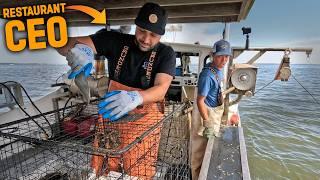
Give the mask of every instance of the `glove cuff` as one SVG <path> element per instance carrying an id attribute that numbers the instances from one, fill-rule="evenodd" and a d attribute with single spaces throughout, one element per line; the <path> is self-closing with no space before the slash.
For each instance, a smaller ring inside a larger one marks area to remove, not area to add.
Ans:
<path id="1" fill-rule="evenodd" d="M 137 103 L 137 107 L 138 106 L 143 104 L 143 98 L 139 92 L 140 91 L 132 91 L 130 92 L 129 90 L 128 94 L 132 97 L 130 98 L 134 98 Z"/>

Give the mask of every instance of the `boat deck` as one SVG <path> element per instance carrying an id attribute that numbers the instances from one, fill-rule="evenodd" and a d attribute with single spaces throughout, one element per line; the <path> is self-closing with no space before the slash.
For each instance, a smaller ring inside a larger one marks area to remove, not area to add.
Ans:
<path id="1" fill-rule="evenodd" d="M 243 131 L 241 127 L 232 127 L 229 126 L 221 128 L 221 137 L 209 139 L 205 155 L 200 174 L 199 179 L 228 179 L 237 180 L 239 179 L 250 180 L 250 176 L 247 159 L 246 152 L 243 135 Z"/>
<path id="2" fill-rule="evenodd" d="M 221 137 L 220 137 L 215 140 L 213 152 L 210 160 L 210 164 L 209 167 L 210 171 L 208 171 L 208 179 L 231 179 L 235 180 L 238 179 L 242 179 L 241 163 L 240 152 L 240 148 L 238 128 L 236 127 L 226 127 L 228 128 L 224 128 L 224 132 Z"/>

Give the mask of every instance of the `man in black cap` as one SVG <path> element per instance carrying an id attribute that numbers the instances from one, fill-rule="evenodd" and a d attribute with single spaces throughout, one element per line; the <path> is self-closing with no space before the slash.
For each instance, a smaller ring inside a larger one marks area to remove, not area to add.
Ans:
<path id="1" fill-rule="evenodd" d="M 76 51 L 72 51 L 76 44 L 83 44 L 88 46 L 88 49 L 92 49 L 94 53 L 104 55 L 108 60 L 109 79 L 115 81 L 127 86 L 142 89 L 137 95 L 140 102 L 135 102 L 128 110 L 124 109 L 116 118 L 117 118 L 141 104 L 146 104 L 159 101 L 163 99 L 175 74 L 175 53 L 171 47 L 164 44 L 160 43 L 160 38 L 165 32 L 165 28 L 167 21 L 167 12 L 157 4 L 153 3 L 146 3 L 140 10 L 135 20 L 136 28 L 135 35 L 123 34 L 103 29 L 92 35 L 84 37 L 76 37 L 70 38 L 68 44 L 57 51 L 62 55 L 67 56 L 67 59 L 72 68 L 78 70 L 77 75 L 84 71 L 89 72 L 86 65 L 92 63 L 90 58 L 81 58 L 79 54 L 71 54 Z M 113 112 L 111 115 L 115 115 Z"/>
<path id="2" fill-rule="evenodd" d="M 165 32 L 165 28 L 167 21 L 167 12 L 157 4 L 153 3 L 146 3 L 140 10 L 135 20 L 136 28 L 135 35 L 124 34 L 112 31 L 101 30 L 91 36 L 70 38 L 68 44 L 64 47 L 57 50 L 60 54 L 66 56 L 68 63 L 72 69 L 70 77 L 74 78 L 80 74 L 88 75 L 92 65 L 93 53 L 103 55 L 108 59 L 109 81 L 108 93 L 104 97 L 104 98 L 99 104 L 99 114 L 105 119 L 112 121 L 116 121 L 127 114 L 131 111 L 137 111 L 136 106 L 141 106 L 148 105 L 143 114 L 149 114 L 149 120 L 143 117 L 137 121 L 141 124 L 148 121 L 148 126 L 153 125 L 159 121 L 163 116 L 156 103 L 163 100 L 168 89 L 175 74 L 175 63 L 176 59 L 174 50 L 170 47 L 160 42 L 161 37 Z M 130 162 L 122 162 L 125 170 L 131 169 L 128 173 L 133 176 L 138 176 L 143 173 L 147 180 L 153 176 L 155 166 L 152 161 L 156 159 L 155 157 L 145 166 L 148 167 L 148 172 L 141 172 L 144 168 L 140 167 L 136 170 L 130 166 Z M 95 174 L 99 175 L 103 174 L 97 167 L 101 165 L 97 165 L 93 168 Z M 136 129 L 130 129 L 131 133 L 135 135 L 139 134 Z M 135 157 L 127 157 L 123 159 L 129 159 L 133 162 Z M 108 164 L 112 169 L 115 164 Z M 131 137 L 121 137 L 129 139 Z M 97 160 L 98 164 L 101 160 Z M 158 141 L 155 146 L 158 146 Z M 153 149 L 158 149 L 154 146 Z"/>

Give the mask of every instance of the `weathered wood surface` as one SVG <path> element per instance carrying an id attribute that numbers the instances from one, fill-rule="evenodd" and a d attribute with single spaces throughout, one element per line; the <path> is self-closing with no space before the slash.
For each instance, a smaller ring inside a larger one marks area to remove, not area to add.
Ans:
<path id="1" fill-rule="evenodd" d="M 255 0 L 201 0 L 197 1 L 191 0 L 155 0 L 151 2 L 157 3 L 164 7 L 167 11 L 169 16 L 168 19 L 169 23 L 189 23 L 212 22 L 229 22 L 240 21 L 245 19 L 254 1 Z M 140 7 L 147 1 L 143 0 L 130 1 L 122 0 L 98 0 L 94 1 L 82 0 L 69 0 L 66 5 L 84 5 L 92 7 L 99 10 L 107 9 L 108 22 L 112 25 L 116 25 L 133 24 Z M 72 10 L 66 10 L 65 16 L 67 21 L 70 25 L 79 26 L 89 25 L 93 18 L 81 12 Z M 59 0 L 52 0 L 47 2 L 35 0 L 25 1 L 16 1 L 2 0 L 0 3 L 0 9 L 7 7 L 14 7 L 40 4 L 66 2 Z M 2 11 L 0 11 L 0 18 L 2 15 Z"/>

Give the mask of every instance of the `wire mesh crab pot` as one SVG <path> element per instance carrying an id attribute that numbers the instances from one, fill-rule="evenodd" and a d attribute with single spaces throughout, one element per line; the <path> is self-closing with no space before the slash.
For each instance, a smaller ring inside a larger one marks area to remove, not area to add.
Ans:
<path id="1" fill-rule="evenodd" d="M 19 179 L 27 180 L 61 179 L 65 180 L 92 179 L 185 179 L 191 179 L 188 157 L 189 137 L 189 113 L 182 113 L 188 107 L 188 103 L 173 103 L 165 105 L 164 114 L 156 111 L 152 113 L 152 108 L 147 106 L 149 114 L 144 111 L 129 115 L 116 122 L 109 122 L 98 117 L 95 103 L 88 105 L 79 104 L 27 118 L 0 125 L 0 179 Z M 92 176 L 94 171 L 96 176 Z"/>

